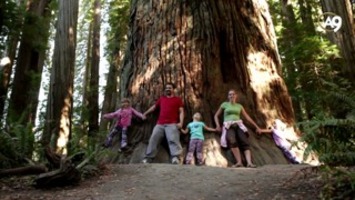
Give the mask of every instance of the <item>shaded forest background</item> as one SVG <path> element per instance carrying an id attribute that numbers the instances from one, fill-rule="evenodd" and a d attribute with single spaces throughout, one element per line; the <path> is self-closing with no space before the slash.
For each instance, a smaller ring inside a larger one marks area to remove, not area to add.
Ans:
<path id="1" fill-rule="evenodd" d="M 135 64 L 132 57 L 139 44 L 134 38 L 140 33 L 138 27 L 155 27 L 146 14 L 138 23 L 139 14 L 150 9 L 149 5 L 137 0 L 104 1 L 96 0 L 87 1 L 63 0 L 56 1 L 48 0 L 6 0 L 0 2 L 0 47 L 1 69 L 0 102 L 1 124 L 0 143 L 0 169 L 36 166 L 46 162 L 46 167 L 33 168 L 43 173 L 55 169 L 69 168 L 64 161 L 76 162 L 75 174 L 81 176 L 80 171 L 88 165 L 97 166 L 105 162 L 118 162 L 122 163 L 137 162 L 154 122 L 154 115 L 147 122 L 133 121 L 137 125 L 132 127 L 131 145 L 133 151 L 137 156 L 133 159 L 125 154 L 117 152 L 118 146 L 107 150 L 102 150 L 101 145 L 113 122 L 101 119 L 102 113 L 112 112 L 119 107 L 121 97 L 132 97 L 132 106 L 143 112 L 161 92 L 162 81 L 157 78 L 144 87 L 145 92 L 135 93 L 134 88 L 139 83 L 132 77 L 140 73 L 138 66 L 131 72 L 128 66 Z M 267 26 L 275 32 L 277 58 L 274 67 L 286 86 L 278 91 L 292 101 L 292 116 L 281 116 L 288 124 L 295 134 L 302 136 L 301 140 L 308 144 L 305 153 L 316 152 L 320 162 L 327 166 L 353 166 L 355 162 L 355 84 L 355 32 L 354 3 L 349 0 L 268 0 L 265 9 L 260 13 L 271 15 L 273 25 Z M 332 12 L 342 17 L 342 27 L 338 32 L 326 31 L 320 25 L 326 18 L 325 12 Z M 189 121 L 194 110 L 203 109 L 206 113 L 214 112 L 230 85 L 222 85 L 220 97 L 216 98 L 213 107 L 202 104 L 201 108 L 187 108 L 185 123 Z M 177 93 L 198 98 L 202 86 L 197 84 L 190 86 L 179 86 Z M 267 126 L 275 115 L 262 118 L 253 105 L 247 105 L 248 110 L 260 125 Z M 351 189 L 355 182 L 355 175 L 346 173 L 339 176 L 338 181 L 347 183 Z M 259 95 L 243 89 L 251 86 L 239 87 L 245 104 L 252 97 Z M 270 155 L 270 161 L 258 159 L 259 164 L 286 162 Z M 263 138 L 265 145 L 260 148 L 273 147 L 270 138 Z M 148 55 L 149 50 L 142 49 L 142 65 L 144 56 Z M 248 3 L 256 1 L 241 1 L 241 7 L 246 7 Z M 247 80 L 242 79 L 238 85 L 249 84 Z M 147 101 L 143 100 L 147 92 L 151 95 Z M 204 119 L 213 126 L 211 118 Z M 188 92 L 181 92 L 182 88 L 187 88 Z M 341 176 L 353 178 L 342 180 Z M 215 5 L 206 1 L 204 5 Z M 281 103 L 275 102 L 284 110 Z M 198 62 L 198 58 L 194 58 L 193 62 Z M 211 141 L 212 147 L 217 144 Z M 253 102 L 258 104 L 261 100 Z"/>

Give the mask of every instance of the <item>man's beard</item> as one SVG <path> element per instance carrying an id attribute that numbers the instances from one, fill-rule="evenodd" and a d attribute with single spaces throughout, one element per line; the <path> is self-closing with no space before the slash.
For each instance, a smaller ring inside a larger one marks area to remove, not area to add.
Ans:
<path id="1" fill-rule="evenodd" d="M 165 92 L 167 96 L 169 96 L 173 93 L 169 90 L 166 90 Z"/>

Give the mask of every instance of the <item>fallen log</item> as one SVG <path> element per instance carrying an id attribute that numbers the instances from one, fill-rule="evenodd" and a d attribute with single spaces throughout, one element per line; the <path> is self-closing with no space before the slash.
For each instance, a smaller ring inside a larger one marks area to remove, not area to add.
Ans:
<path id="1" fill-rule="evenodd" d="M 79 171 L 71 161 L 70 159 L 63 159 L 61 162 L 60 167 L 59 169 L 45 173 L 39 175 L 34 181 L 34 186 L 37 188 L 45 188 L 70 185 L 75 185 L 79 183 L 81 179 L 81 175 Z"/>
<path id="2" fill-rule="evenodd" d="M 45 166 L 39 165 L 35 166 L 31 166 L 21 167 L 17 168 L 9 169 L 0 170 L 0 178 L 8 176 L 20 176 L 31 175 L 35 175 L 47 172 L 48 170 Z"/>

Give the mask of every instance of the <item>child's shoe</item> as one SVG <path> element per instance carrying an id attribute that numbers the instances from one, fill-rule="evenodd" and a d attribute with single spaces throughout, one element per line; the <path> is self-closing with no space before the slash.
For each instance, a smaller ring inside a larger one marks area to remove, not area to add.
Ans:
<path id="1" fill-rule="evenodd" d="M 121 144 L 121 149 L 128 147 L 127 146 L 127 142 L 126 141 L 122 141 Z"/>
<path id="2" fill-rule="evenodd" d="M 180 159 L 179 161 L 178 157 L 173 157 L 171 161 L 172 164 L 180 164 Z"/>

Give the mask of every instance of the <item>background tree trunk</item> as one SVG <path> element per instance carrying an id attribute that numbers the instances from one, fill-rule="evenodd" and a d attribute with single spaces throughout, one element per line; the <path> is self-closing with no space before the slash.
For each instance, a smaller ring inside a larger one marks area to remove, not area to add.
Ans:
<path id="1" fill-rule="evenodd" d="M 127 42 L 127 38 L 129 14 L 129 2 L 120 2 L 116 1 L 110 3 L 110 16 L 109 21 L 112 29 L 108 33 L 109 43 L 112 44 L 108 46 L 109 52 L 112 52 L 108 59 L 110 64 L 105 87 L 104 100 L 103 100 L 101 113 L 104 114 L 105 113 L 112 112 L 119 107 L 117 105 L 121 103 L 118 100 L 119 90 L 118 92 L 119 84 L 119 72 L 121 69 L 121 65 L 123 58 L 123 50 L 125 49 Z M 106 135 L 108 130 L 111 126 L 114 121 L 104 120 L 101 114 L 100 126 L 99 130 L 102 138 Z"/>
<path id="2" fill-rule="evenodd" d="M 3 66 L 2 67 L 1 71 L 1 75 L 0 94 L 0 115 L 3 116 L 5 107 L 5 103 L 7 98 L 7 95 L 9 87 L 10 79 L 13 68 L 13 60 L 10 59 L 10 56 L 8 57 L 10 62 L 9 62 Z M 3 119 L 3 117 L 0 118 L 0 123 Z M 15 53 L 16 51 L 12 51 L 13 53 L 14 55 Z M 14 57 L 16 56 L 12 56 Z"/>
<path id="3" fill-rule="evenodd" d="M 87 47 L 86 56 L 85 68 L 82 86 L 83 87 L 82 96 L 82 97 L 81 117 L 80 118 L 81 122 L 81 126 L 84 135 L 87 134 L 88 126 L 88 109 L 89 85 L 91 66 L 91 60 L 92 52 L 91 54 L 92 48 L 92 26 L 93 22 L 90 22 L 88 33 Z"/>
<path id="4" fill-rule="evenodd" d="M 76 30 L 78 15 L 78 10 L 79 4 L 77 0 L 59 0 L 59 9 L 54 51 L 53 60 L 48 97 L 46 120 L 47 122 L 44 129 L 42 140 L 44 146 L 48 146 L 51 140 L 52 135 L 54 133 L 56 145 L 55 147 L 57 151 L 63 154 L 67 154 L 67 145 L 71 136 L 72 117 L 73 89 L 74 70 L 75 62 L 76 34 Z"/>
<path id="5" fill-rule="evenodd" d="M 355 78 L 355 65 L 354 67 L 355 59 L 355 28 L 354 23 L 355 23 L 353 14 L 352 10 L 352 6 L 349 1 L 343 0 L 345 1 L 331 0 L 321 0 L 323 12 L 332 12 L 338 15 L 342 18 L 342 26 L 340 30 L 336 32 L 327 32 L 328 38 L 339 47 L 341 53 L 344 58 L 346 63 L 344 68 L 343 73 L 353 81 Z"/>
<path id="6" fill-rule="evenodd" d="M 302 20 L 302 24 L 306 27 L 307 33 L 314 35 L 316 33 L 315 30 L 315 26 L 312 17 L 312 9 L 311 2 L 308 0 L 309 1 L 303 0 L 298 0 L 298 5 L 300 10 L 300 16 Z"/>
<path id="7" fill-rule="evenodd" d="M 138 110 L 145 111 L 162 94 L 163 86 L 166 82 L 174 82 L 177 86 L 177 94 L 184 99 L 186 115 L 185 124 L 190 121 L 193 113 L 197 111 L 201 112 L 207 125 L 213 126 L 213 116 L 222 102 L 227 100 L 227 91 L 232 88 L 238 91 L 240 101 L 251 116 L 262 127 L 270 124 L 272 119 L 279 118 L 291 125 L 294 123 L 294 115 L 290 98 L 283 80 L 276 71 L 281 65 L 275 39 L 273 26 L 266 1 L 247 0 L 235 1 L 231 0 L 221 1 L 214 1 L 210 0 L 200 1 L 152 1 L 137 0 L 132 2 L 131 21 L 131 28 L 128 47 L 128 51 L 121 76 L 121 97 L 127 96 L 133 98 L 133 104 Z M 250 126 L 250 130 L 253 159 L 256 164 L 275 163 L 286 163 L 286 161 L 269 136 L 257 138 L 253 132 L 255 128 Z M 204 151 L 207 165 L 226 166 L 227 162 L 219 146 L 219 135 L 207 133 Z M 147 142 L 155 122 L 155 114 L 151 119 L 139 127 L 133 127 L 131 133 L 132 141 L 143 134 L 143 140 Z M 144 142 L 136 147 L 130 162 L 138 162 L 144 154 L 145 148 Z M 169 158 L 162 153 L 162 158 L 156 157 L 156 162 L 167 162 Z M 187 138 L 183 138 L 183 143 L 187 143 Z"/>
<path id="8" fill-rule="evenodd" d="M 15 121 L 24 124 L 31 123 L 33 126 L 35 120 L 38 101 L 38 96 L 40 87 L 42 71 L 45 57 L 45 53 L 47 46 L 47 42 L 49 34 L 49 17 L 50 13 L 49 6 L 50 0 L 39 0 L 35 1 L 29 1 L 28 10 L 25 18 L 20 45 L 13 84 L 11 95 L 9 103 L 8 118 L 10 123 Z"/>
<path id="9" fill-rule="evenodd" d="M 18 15 L 16 15 L 16 19 L 11 21 L 11 27 L 7 27 L 8 31 L 7 35 L 5 51 L 4 55 L 0 56 L 5 56 L 11 61 L 7 65 L 3 66 L 1 77 L 0 94 L 0 115 L 4 116 L 5 103 L 7 99 L 8 90 L 10 85 L 10 78 L 12 74 L 13 68 L 15 62 L 17 51 L 18 43 L 20 39 L 21 31 L 23 26 L 24 12 L 18 12 Z M 9 12 L 10 8 L 7 6 L 14 6 L 14 2 L 10 3 L 2 1 L 0 4 L 3 10 L 4 14 Z M 6 15 L 6 18 L 2 18 L 2 20 L 9 21 L 12 19 L 11 16 Z M 0 30 L 1 35 L 3 36 L 5 29 Z M 25 7 L 22 2 L 18 7 Z M 5 22 L 3 29 L 6 25 Z M 1 116 L 1 121 L 3 119 Z"/>
<path id="10" fill-rule="evenodd" d="M 100 36 L 101 14 L 101 5 L 100 0 L 95 0 L 93 6 L 93 20 L 92 41 L 91 60 L 90 71 L 89 94 L 88 98 L 89 122 L 89 136 L 96 137 L 99 129 L 98 121 L 99 109 L 98 101 L 99 95 L 98 86 L 99 88 L 99 73 L 100 51 Z"/>
<path id="11" fill-rule="evenodd" d="M 282 31 L 283 40 L 279 43 L 279 47 L 282 46 L 286 49 L 291 49 L 293 47 L 297 44 L 301 36 L 300 32 L 296 27 L 297 22 L 291 0 L 280 0 L 281 10 L 282 24 L 284 28 Z M 296 90 L 295 89 L 299 83 L 298 78 L 294 73 L 299 72 L 297 64 L 290 64 L 284 65 L 283 74 L 283 78 L 288 79 L 288 86 L 292 95 L 292 90 Z M 292 101 L 294 110 L 296 115 L 296 121 L 302 120 L 302 101 L 300 96 L 296 96 Z M 293 62 L 296 58 L 292 55 L 288 56 L 285 56 L 285 59 L 288 59 Z M 288 53 L 287 50 L 285 52 L 286 55 Z"/>
<path id="12" fill-rule="evenodd" d="M 116 103 L 118 94 L 117 90 L 118 86 L 117 82 L 118 72 L 118 68 L 116 63 L 111 63 L 109 69 L 105 90 L 103 103 L 102 108 L 102 112 L 103 114 L 107 113 L 112 112 L 116 109 Z M 109 128 L 109 121 L 102 118 L 101 116 L 100 129 L 99 127 L 100 132 L 103 131 L 107 131 Z M 117 54 L 119 54 L 118 51 Z"/>
<path id="13" fill-rule="evenodd" d="M 0 3 L 0 35 L 1 35 L 3 30 L 2 30 L 4 23 L 5 7 L 5 3 L 6 2 L 2 1 Z"/>

